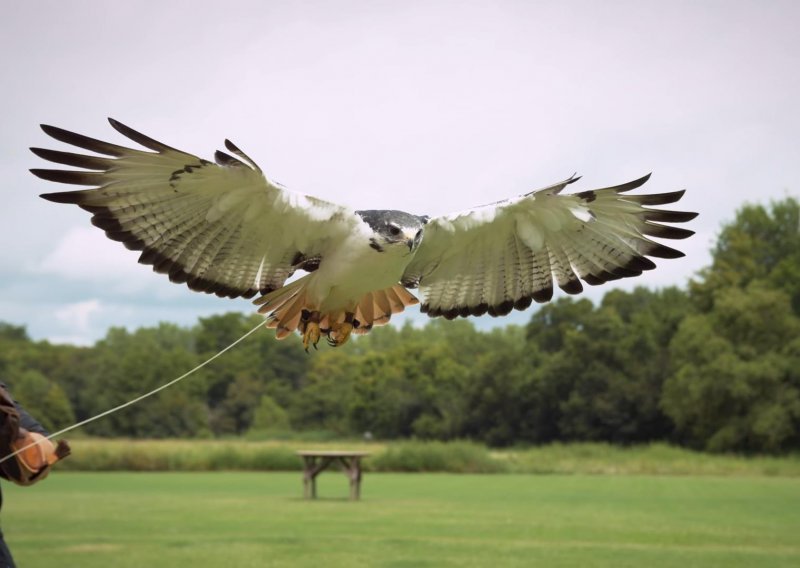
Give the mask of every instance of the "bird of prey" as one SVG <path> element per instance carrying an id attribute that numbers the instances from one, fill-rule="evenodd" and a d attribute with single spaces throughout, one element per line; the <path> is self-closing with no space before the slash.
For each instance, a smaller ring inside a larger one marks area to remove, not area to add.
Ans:
<path id="1" fill-rule="evenodd" d="M 80 190 L 42 194 L 49 201 L 75 204 L 92 213 L 92 223 L 129 249 L 142 251 L 138 261 L 193 290 L 233 298 L 253 298 L 280 340 L 298 330 L 306 350 L 325 336 L 332 347 L 344 344 L 352 333 L 366 333 L 419 300 L 407 289 L 418 289 L 423 299 L 421 311 L 432 317 L 501 316 L 552 299 L 554 283 L 570 295 L 582 292 L 581 280 L 591 285 L 640 274 L 656 267 L 648 257 L 675 258 L 685 255 L 648 237 L 683 239 L 694 232 L 662 223 L 688 222 L 698 214 L 647 207 L 677 202 L 685 191 L 639 195 L 628 194 L 645 183 L 650 175 L 622 185 L 562 195 L 562 190 L 580 178 L 574 177 L 518 197 L 434 218 L 395 210 L 355 210 L 288 190 L 266 177 L 257 164 L 228 139 L 213 163 L 161 143 L 109 118 L 112 128 L 147 150 L 129 148 L 42 124 L 42 130 L 54 139 L 91 152 L 95 155 L 31 148 L 40 158 L 79 169 L 32 169 L 32 173 L 45 180 L 88 187 Z M 300 278 L 288 280 L 298 270 L 308 272 Z"/>

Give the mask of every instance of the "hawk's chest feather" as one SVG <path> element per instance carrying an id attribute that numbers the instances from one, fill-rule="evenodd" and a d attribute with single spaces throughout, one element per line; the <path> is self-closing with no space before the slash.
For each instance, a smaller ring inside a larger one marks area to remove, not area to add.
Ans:
<path id="1" fill-rule="evenodd" d="M 351 304 L 359 301 L 363 296 L 372 291 L 385 289 L 398 283 L 414 255 L 405 245 L 392 245 L 382 246 L 382 252 L 370 246 L 370 240 L 353 236 L 327 255 L 317 271 L 313 273 L 314 281 L 310 288 L 311 293 L 323 310 L 345 309 Z"/>

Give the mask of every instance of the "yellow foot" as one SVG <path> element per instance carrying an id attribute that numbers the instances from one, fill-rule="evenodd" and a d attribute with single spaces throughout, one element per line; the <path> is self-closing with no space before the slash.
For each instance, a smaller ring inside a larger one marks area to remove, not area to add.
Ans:
<path id="1" fill-rule="evenodd" d="M 333 327 L 327 338 L 328 344 L 333 347 L 337 347 L 342 345 L 347 342 L 353 329 L 353 324 L 348 322 L 344 322 Z"/>
<path id="2" fill-rule="evenodd" d="M 309 349 L 312 345 L 316 350 L 321 335 L 319 322 L 310 321 L 305 324 L 305 329 L 303 333 L 303 345 L 307 353 Z"/>

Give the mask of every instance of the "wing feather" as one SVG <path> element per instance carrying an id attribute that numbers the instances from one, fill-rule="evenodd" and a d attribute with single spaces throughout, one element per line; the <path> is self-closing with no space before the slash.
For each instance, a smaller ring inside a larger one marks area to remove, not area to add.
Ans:
<path id="1" fill-rule="evenodd" d="M 227 139 L 224 146 L 231 154 L 217 150 L 213 163 L 168 146 L 110 118 L 111 127 L 148 150 L 144 151 L 102 141 L 48 125 L 41 126 L 45 133 L 57 140 L 102 155 L 98 156 L 37 148 L 31 148 L 37 156 L 54 163 L 83 169 L 32 169 L 32 173 L 43 179 L 60 183 L 89 186 L 89 189 L 43 194 L 50 201 L 76 204 L 92 213 L 92 223 L 129 249 L 142 251 L 138 262 L 151 265 L 155 271 L 167 274 L 172 281 L 187 284 L 191 289 L 229 297 L 251 297 L 280 287 L 296 267 L 291 263 L 296 257 L 320 258 L 360 223 L 358 216 L 346 208 L 304 195 L 292 193 L 269 181 L 250 157 Z"/>
<path id="2" fill-rule="evenodd" d="M 560 196 L 562 190 L 579 179 L 575 176 L 544 189 L 529 193 L 518 198 L 432 219 L 426 225 L 422 244 L 402 277 L 408 286 L 418 285 L 424 298 L 421 310 L 431 316 L 503 315 L 513 309 L 526 309 L 533 301 L 546 302 L 552 298 L 554 282 L 568 294 L 577 294 L 583 290 L 582 281 L 592 285 L 627 277 L 634 277 L 656 266 L 648 257 L 679 258 L 684 253 L 648 238 L 682 239 L 692 235 L 693 231 L 664 224 L 686 222 L 696 217 L 696 213 L 654 209 L 647 206 L 676 203 L 685 191 L 640 195 L 626 194 L 648 182 L 649 175 L 625 184 Z"/>

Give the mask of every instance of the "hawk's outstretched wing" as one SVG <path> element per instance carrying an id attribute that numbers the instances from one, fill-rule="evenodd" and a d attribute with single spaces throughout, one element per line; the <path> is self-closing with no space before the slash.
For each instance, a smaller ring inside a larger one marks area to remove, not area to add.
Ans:
<path id="1" fill-rule="evenodd" d="M 103 155 L 94 156 L 34 148 L 33 152 L 48 161 L 85 169 L 79 170 L 32 169 L 32 173 L 45 180 L 95 187 L 91 189 L 45 194 L 41 196 L 51 201 L 76 204 L 93 214 L 92 223 L 105 231 L 109 238 L 123 242 L 128 249 L 143 251 L 138 262 L 152 265 L 155 271 L 168 274 L 172 282 L 185 282 L 191 289 L 228 297 L 249 297 L 279 288 L 296 268 L 313 269 L 325 252 L 358 226 L 359 218 L 349 209 L 308 196 L 288 191 L 269 181 L 253 161 L 228 140 L 224 142 L 230 154 L 218 150 L 213 163 L 172 148 L 141 134 L 114 120 L 108 120 L 116 130 L 151 151 L 136 150 L 97 140 L 44 124 L 42 129 L 54 139 Z"/>
<path id="2" fill-rule="evenodd" d="M 623 185 L 568 195 L 558 195 L 565 187 L 578 179 L 574 177 L 552 186 L 514 199 L 430 220 L 425 228 L 423 240 L 415 257 L 404 273 L 403 282 L 408 287 L 419 287 L 425 299 L 421 309 L 431 316 L 455 317 L 481 314 L 504 315 L 515 309 L 526 309 L 532 301 L 545 302 L 552 297 L 554 280 L 561 289 L 570 294 L 580 293 L 583 288 L 579 278 L 592 285 L 639 274 L 656 266 L 647 256 L 674 259 L 684 254 L 651 240 L 647 236 L 677 239 L 689 237 L 693 231 L 660 224 L 685 222 L 695 218 L 696 213 L 657 210 L 645 206 L 677 202 L 684 191 L 649 195 L 623 195 L 648 181 L 649 175 Z"/>

